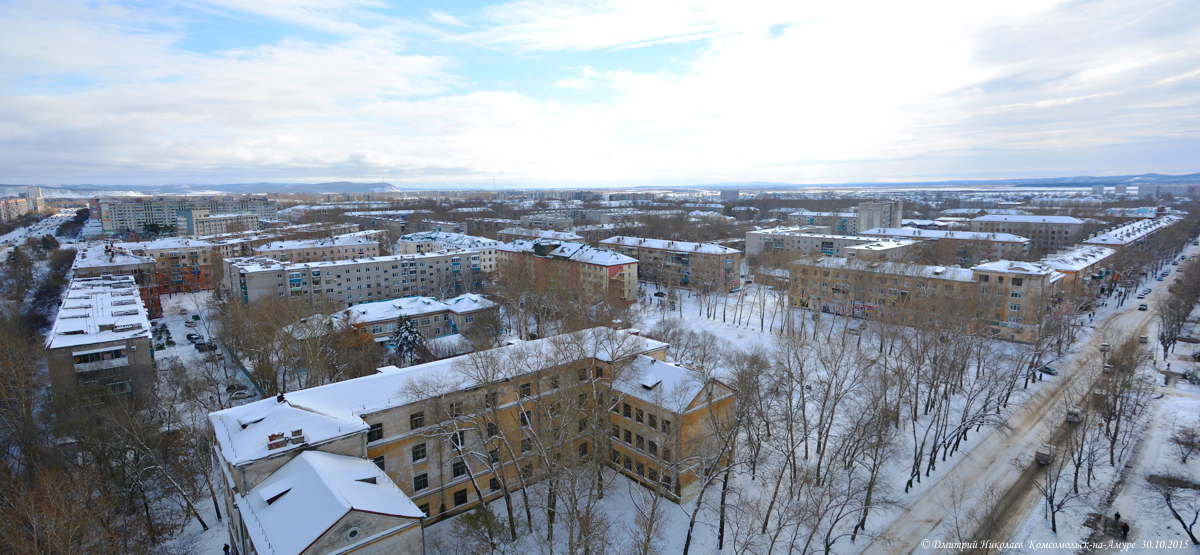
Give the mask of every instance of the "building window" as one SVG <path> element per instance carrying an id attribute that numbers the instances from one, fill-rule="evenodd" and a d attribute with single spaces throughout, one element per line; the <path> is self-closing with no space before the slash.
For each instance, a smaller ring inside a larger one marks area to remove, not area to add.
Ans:
<path id="1" fill-rule="evenodd" d="M 415 445 L 411 448 L 412 453 L 412 458 L 413 462 L 417 462 L 426 459 L 427 455 L 426 446 L 425 442 Z"/>
<path id="2" fill-rule="evenodd" d="M 640 450 L 644 450 L 644 445 L 645 441 L 644 437 L 640 435 L 636 435 L 635 447 Z"/>
<path id="3" fill-rule="evenodd" d="M 522 453 L 528 452 L 533 449 L 533 443 L 531 438 L 523 438 L 521 441 L 521 449 Z"/>
<path id="4" fill-rule="evenodd" d="M 586 457 L 589 453 L 589 444 L 586 442 L 579 444 L 578 453 L 580 457 Z"/>
<path id="5" fill-rule="evenodd" d="M 378 423 L 376 424 L 371 424 L 370 427 L 367 438 L 367 441 L 370 442 L 377 441 L 383 438 L 382 423 Z"/>
<path id="6" fill-rule="evenodd" d="M 489 481 L 489 486 L 492 491 L 497 491 L 501 490 L 501 483 L 497 478 L 493 477 Z"/>
<path id="7" fill-rule="evenodd" d="M 423 473 L 422 474 L 415 476 L 413 480 L 414 491 L 420 491 L 426 489 L 428 486 L 428 478 L 427 474 Z"/>
<path id="8" fill-rule="evenodd" d="M 1023 285 L 1023 278 L 1013 278 L 1011 281 L 1012 286 L 1017 287 L 1019 287 Z"/>
<path id="9" fill-rule="evenodd" d="M 635 421 L 639 423 L 644 423 L 644 414 L 643 410 L 639 408 L 635 410 Z"/>
<path id="10" fill-rule="evenodd" d="M 630 431 L 628 430 L 624 430 L 623 433 L 623 437 L 624 443 L 628 444 L 632 444 L 632 435 Z"/>
<path id="11" fill-rule="evenodd" d="M 531 421 L 531 411 L 525 411 L 520 414 L 520 426 L 526 427 L 530 425 Z"/>
<path id="12" fill-rule="evenodd" d="M 644 472 L 645 468 L 643 463 L 641 462 L 637 462 L 635 466 L 636 468 L 636 472 L 639 477 L 644 477 Z"/>
<path id="13" fill-rule="evenodd" d="M 656 442 L 652 441 L 648 441 L 648 450 L 650 455 L 657 457 L 658 453 L 658 446 Z"/>
<path id="14" fill-rule="evenodd" d="M 560 382 L 558 376 L 553 376 L 551 379 L 551 385 L 552 389 L 558 389 L 560 386 Z"/>
<path id="15" fill-rule="evenodd" d="M 463 489 L 459 490 L 454 493 L 454 503 L 456 507 L 467 503 L 468 496 L 467 495 L 467 489 Z"/>
<path id="16" fill-rule="evenodd" d="M 376 464 L 380 470 L 386 471 L 385 464 L 385 456 L 380 456 L 372 458 L 372 462 Z"/>
<path id="17" fill-rule="evenodd" d="M 671 462 L 671 452 L 669 447 L 662 447 L 662 460 L 667 462 Z"/>
<path id="18" fill-rule="evenodd" d="M 632 469 L 632 460 L 630 456 L 626 455 L 625 457 L 624 455 L 624 462 L 623 466 L 627 471 Z"/>
<path id="19" fill-rule="evenodd" d="M 500 461 L 499 449 L 491 449 L 489 452 L 490 463 L 494 464 L 498 464 Z"/>
<path id="20" fill-rule="evenodd" d="M 426 503 L 418 506 L 419 510 L 427 517 L 430 515 L 429 509 L 429 505 L 430 504 Z"/>
<path id="21" fill-rule="evenodd" d="M 624 403 L 626 404 L 623 404 L 623 417 L 627 419 L 631 418 L 631 407 L 628 403 Z"/>
<path id="22" fill-rule="evenodd" d="M 463 431 L 456 431 L 450 436 L 450 440 L 453 446 L 461 449 L 463 446 L 465 438 L 465 435 Z"/>
<path id="23" fill-rule="evenodd" d="M 670 433 L 671 431 L 671 421 L 663 418 L 662 423 L 662 432 L 665 433 Z"/>
<path id="24" fill-rule="evenodd" d="M 452 468 L 452 477 L 456 478 L 465 475 L 467 471 L 467 467 L 464 461 L 458 460 L 453 463 Z"/>
<path id="25" fill-rule="evenodd" d="M 489 438 L 498 435 L 498 428 L 496 424 L 492 422 L 486 422 L 486 431 Z"/>
<path id="26" fill-rule="evenodd" d="M 650 413 L 648 420 L 648 426 L 652 429 L 657 429 L 657 415 Z"/>
<path id="27" fill-rule="evenodd" d="M 424 426 L 424 412 L 418 412 L 410 414 L 410 429 L 415 430 L 420 428 Z"/>
<path id="28" fill-rule="evenodd" d="M 611 454 L 612 462 L 615 464 L 619 463 L 621 459 L 620 453 L 617 450 L 613 449 L 615 450 L 611 450 Z"/>
<path id="29" fill-rule="evenodd" d="M 649 481 L 653 483 L 658 481 L 658 470 L 652 467 L 649 470 Z"/>
<path id="30" fill-rule="evenodd" d="M 529 397 L 531 394 L 531 383 L 525 383 L 520 385 L 519 389 L 519 393 L 521 397 Z"/>
<path id="31" fill-rule="evenodd" d="M 1022 306 L 1018 303 L 1010 303 L 1009 309 L 1012 311 L 1020 311 Z"/>
<path id="32" fill-rule="evenodd" d="M 620 429 L 618 426 L 614 425 L 613 427 L 612 425 L 612 437 L 617 438 L 621 437 L 620 436 Z"/>

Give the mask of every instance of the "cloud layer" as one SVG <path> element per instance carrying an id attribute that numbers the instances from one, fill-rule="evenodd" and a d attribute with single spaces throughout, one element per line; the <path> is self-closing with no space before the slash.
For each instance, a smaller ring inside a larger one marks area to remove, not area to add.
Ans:
<path id="1" fill-rule="evenodd" d="M 382 179 L 399 183 L 461 185 L 497 181 L 515 185 L 675 184 L 721 180 L 819 182 L 1195 171 L 1200 139 L 1200 8 L 1190 1 L 1007 2 L 869 2 L 779 8 L 770 4 L 522 1 L 450 13 L 433 5 L 408 11 L 376 1 L 231 2 L 217 0 L 180 7 L 116 2 L 10 2 L 0 9 L 0 183 L 148 183 L 191 181 Z M 188 46 L 203 39 L 233 45 L 209 50 Z"/>

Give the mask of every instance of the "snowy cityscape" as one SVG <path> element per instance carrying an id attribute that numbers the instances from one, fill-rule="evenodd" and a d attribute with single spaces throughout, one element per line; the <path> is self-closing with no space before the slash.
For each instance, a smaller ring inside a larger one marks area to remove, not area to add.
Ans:
<path id="1" fill-rule="evenodd" d="M 424 3 L 371 0 L 140 2 L 0 2 L 0 507 L 0 553 L 175 555 L 1081 555 L 1200 553 L 1200 94 L 1200 4 L 1167 0 L 782 3 L 550 1 Z"/>

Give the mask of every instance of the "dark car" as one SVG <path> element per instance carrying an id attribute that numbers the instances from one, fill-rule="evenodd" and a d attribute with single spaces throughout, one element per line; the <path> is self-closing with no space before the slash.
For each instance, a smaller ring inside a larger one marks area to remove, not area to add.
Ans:
<path id="1" fill-rule="evenodd" d="M 202 352 L 211 351 L 215 351 L 219 349 L 216 344 L 211 342 L 207 343 L 200 342 L 202 343 L 197 343 L 193 346 L 199 351 Z"/>
<path id="2" fill-rule="evenodd" d="M 1140 304 L 1138 308 L 1139 311 L 1148 311 L 1148 305 L 1146 304 Z"/>

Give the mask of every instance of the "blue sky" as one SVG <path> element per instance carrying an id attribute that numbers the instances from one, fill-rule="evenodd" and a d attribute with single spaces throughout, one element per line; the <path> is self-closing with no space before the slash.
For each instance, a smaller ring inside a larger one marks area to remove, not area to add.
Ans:
<path id="1" fill-rule="evenodd" d="M 133 2 L 0 0 L 0 183 L 96 184 L 217 183 L 264 181 L 383 180 L 404 186 L 577 186 L 676 185 L 736 181 L 814 183 L 1196 172 L 1200 145 L 1200 3 L 1181 0 L 825 2 L 652 2 L 645 1 L 391 2 L 376 0 L 189 0 Z"/>

